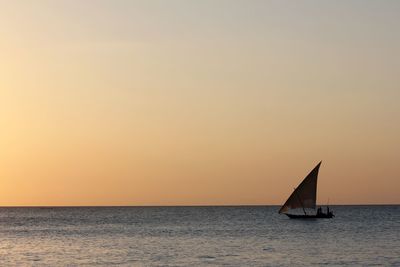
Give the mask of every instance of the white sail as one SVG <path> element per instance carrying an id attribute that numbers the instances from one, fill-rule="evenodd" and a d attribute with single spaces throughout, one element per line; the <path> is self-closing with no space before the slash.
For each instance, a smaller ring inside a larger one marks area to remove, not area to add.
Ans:
<path id="1" fill-rule="evenodd" d="M 305 177 L 305 178 L 299 186 L 293 192 L 279 211 L 279 213 L 284 213 L 291 209 L 302 208 L 309 208 L 316 209 L 316 199 L 317 183 L 318 173 L 321 162 Z"/>

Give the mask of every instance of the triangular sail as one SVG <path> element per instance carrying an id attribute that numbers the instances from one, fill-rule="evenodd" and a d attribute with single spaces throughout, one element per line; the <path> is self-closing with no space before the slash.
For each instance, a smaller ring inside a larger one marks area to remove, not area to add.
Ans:
<path id="1" fill-rule="evenodd" d="M 305 177 L 305 178 L 299 186 L 293 192 L 279 211 L 279 213 L 284 213 L 291 209 L 302 208 L 309 208 L 316 209 L 316 197 L 317 183 L 318 173 L 321 162 Z"/>

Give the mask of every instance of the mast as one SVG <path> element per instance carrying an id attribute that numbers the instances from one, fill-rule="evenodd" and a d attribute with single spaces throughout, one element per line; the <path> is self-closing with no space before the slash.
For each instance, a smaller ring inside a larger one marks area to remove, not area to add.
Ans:
<path id="1" fill-rule="evenodd" d="M 296 187 L 294 190 L 296 194 L 296 196 L 297 196 L 300 203 L 302 207 L 304 214 L 307 215 L 306 211 L 300 197 L 296 191 Z"/>

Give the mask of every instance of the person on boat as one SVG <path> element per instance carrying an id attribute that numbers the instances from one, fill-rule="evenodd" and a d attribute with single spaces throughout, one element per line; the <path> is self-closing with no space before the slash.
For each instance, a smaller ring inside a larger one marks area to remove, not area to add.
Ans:
<path id="1" fill-rule="evenodd" d="M 322 213 L 322 209 L 320 206 L 317 210 L 317 215 L 320 215 Z"/>

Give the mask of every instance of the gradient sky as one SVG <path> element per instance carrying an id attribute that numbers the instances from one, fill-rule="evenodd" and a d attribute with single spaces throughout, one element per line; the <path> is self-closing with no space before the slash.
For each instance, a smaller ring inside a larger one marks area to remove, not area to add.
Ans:
<path id="1" fill-rule="evenodd" d="M 305 175 L 322 159 L 317 200 L 321 203 L 353 204 L 368 203 L 400 203 L 400 105 L 400 1 L 110 1 L 0 1 L 0 205 L 149 205 L 282 204 Z"/>

